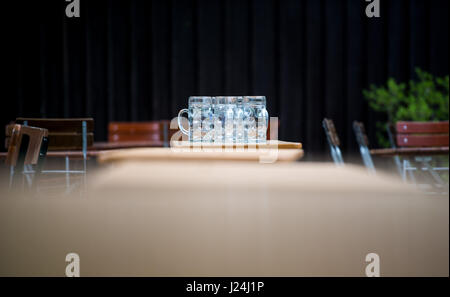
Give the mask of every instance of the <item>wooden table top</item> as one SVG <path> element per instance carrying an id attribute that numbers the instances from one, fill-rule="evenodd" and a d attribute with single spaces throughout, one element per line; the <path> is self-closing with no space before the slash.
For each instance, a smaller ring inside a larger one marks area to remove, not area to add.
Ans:
<path id="1" fill-rule="evenodd" d="M 397 178 L 379 173 L 375 176 L 370 176 L 365 168 L 346 165 L 343 169 L 332 164 L 290 163 L 263 164 L 240 162 L 137 162 L 118 163 L 90 174 L 87 198 L 69 197 L 47 198 L 4 196 L 0 200 L 0 233 L 2 237 L 0 276 L 64 276 L 66 253 L 75 252 L 80 255 L 81 276 L 365 276 L 366 254 L 377 253 L 380 258 L 381 276 L 449 276 L 449 197 L 426 196 L 405 185 Z"/>
<path id="2" fill-rule="evenodd" d="M 229 161 L 246 161 L 270 163 L 273 162 L 291 162 L 296 161 L 302 158 L 304 153 L 302 149 L 275 149 L 271 148 L 261 149 L 247 149 L 237 150 L 230 148 L 230 150 L 218 148 L 204 148 L 174 147 L 172 148 L 139 148 L 104 151 L 99 154 L 97 159 L 99 163 L 104 163 L 130 161 L 153 161 L 157 160 L 176 161 L 212 161 L 216 160 Z"/>
<path id="3" fill-rule="evenodd" d="M 444 155 L 449 153 L 449 146 L 445 147 L 413 147 L 397 148 L 375 149 L 370 150 L 370 154 L 378 156 L 384 156 L 388 157 L 397 155 L 402 156 L 409 156 L 414 155 L 418 156 L 433 155 Z"/>

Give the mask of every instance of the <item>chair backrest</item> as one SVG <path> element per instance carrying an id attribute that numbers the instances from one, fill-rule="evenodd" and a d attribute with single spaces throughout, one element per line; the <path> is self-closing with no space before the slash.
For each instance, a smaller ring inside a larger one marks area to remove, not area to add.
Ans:
<path id="1" fill-rule="evenodd" d="M 279 118 L 277 122 L 274 122 L 278 125 L 276 127 L 272 127 L 272 130 L 271 127 L 271 120 L 269 119 L 268 123 L 267 136 L 267 140 L 278 140 L 280 123 L 280 119 Z"/>
<path id="2" fill-rule="evenodd" d="M 398 147 L 449 147 L 449 121 L 443 122 L 397 122 L 396 127 L 396 141 Z"/>
<path id="3" fill-rule="evenodd" d="M 46 129 L 39 128 L 15 124 L 11 124 L 6 129 L 11 131 L 11 133 L 6 161 L 6 164 L 9 165 L 11 169 L 10 174 L 10 188 L 14 188 L 18 186 L 21 177 L 26 165 L 36 165 L 35 174 L 32 176 L 27 175 L 27 180 L 29 181 L 29 185 L 33 186 L 35 185 L 34 180 L 38 179 L 41 172 L 46 155 L 48 146 L 48 130 Z"/>
<path id="4" fill-rule="evenodd" d="M 371 173 L 375 173 L 375 169 L 373 161 L 370 154 L 369 146 L 369 142 L 365 129 L 364 125 L 362 122 L 354 121 L 353 123 L 353 127 L 356 139 L 359 146 L 360 151 L 363 162 L 366 167 Z"/>
<path id="5" fill-rule="evenodd" d="M 334 161 L 336 165 L 343 165 L 344 161 L 339 147 L 340 145 L 340 141 L 335 128 L 334 122 L 330 119 L 325 118 L 322 123 L 330 149 L 333 160 Z"/>
<path id="6" fill-rule="evenodd" d="M 369 141 L 366 133 L 364 124 L 362 122 L 354 121 L 353 123 L 353 127 L 355 134 L 357 142 L 360 146 L 364 146 L 368 147 L 369 145 Z"/>
<path id="7" fill-rule="evenodd" d="M 20 124 L 26 126 L 30 126 L 48 129 L 48 150 L 83 150 L 83 123 L 85 123 L 86 135 L 86 146 L 89 147 L 93 145 L 94 137 L 94 120 L 91 118 L 73 118 L 63 119 L 53 118 L 49 119 L 45 118 L 16 118 L 16 124 Z"/>
<path id="8" fill-rule="evenodd" d="M 108 142 L 150 142 L 161 143 L 161 147 L 165 143 L 169 142 L 171 134 L 169 128 L 169 121 L 163 121 L 141 122 L 110 122 L 108 129 Z"/>
<path id="9" fill-rule="evenodd" d="M 7 130 L 11 131 L 11 134 L 6 161 L 6 164 L 10 166 L 17 166 L 19 162 L 25 165 L 37 165 L 40 157 L 41 149 L 46 149 L 46 145 L 48 134 L 48 130 L 46 129 L 15 124 L 11 124 L 7 126 Z"/>
<path id="10" fill-rule="evenodd" d="M 338 147 L 340 146 L 340 140 L 337 133 L 333 120 L 325 118 L 323 121 L 323 126 L 325 130 L 326 135 L 328 140 L 331 145 Z"/>

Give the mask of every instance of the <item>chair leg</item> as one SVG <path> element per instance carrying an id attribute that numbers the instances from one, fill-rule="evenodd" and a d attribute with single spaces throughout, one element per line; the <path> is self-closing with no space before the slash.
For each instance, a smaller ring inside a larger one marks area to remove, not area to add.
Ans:
<path id="1" fill-rule="evenodd" d="M 444 182 L 439 175 L 439 174 L 436 173 L 434 169 L 429 163 L 425 161 L 423 163 L 425 167 L 428 171 L 435 181 L 437 183 L 441 185 L 442 185 L 446 184 Z"/>
<path id="2" fill-rule="evenodd" d="M 15 189 L 20 188 L 19 186 L 20 184 L 23 190 L 23 173 L 25 168 L 24 166 L 26 154 L 28 150 L 29 142 L 29 138 L 27 135 L 23 135 L 22 138 L 19 152 L 18 157 L 15 168 L 11 174 L 10 187 L 11 189 Z"/>
<path id="3" fill-rule="evenodd" d="M 87 176 L 86 178 L 87 172 L 87 163 L 86 165 L 87 159 L 87 124 L 84 120 L 82 123 L 83 143 L 83 189 L 84 193 L 86 193 L 87 187 Z"/>
<path id="4" fill-rule="evenodd" d="M 43 137 L 41 145 L 38 159 L 34 176 L 33 186 L 33 190 L 36 190 L 44 165 L 48 148 L 48 139 L 47 137 Z"/>
<path id="5" fill-rule="evenodd" d="M 409 175 L 410 179 L 412 183 L 413 184 L 417 186 L 416 177 L 415 179 L 414 171 L 418 169 L 413 168 L 411 162 L 408 160 L 404 160 L 404 166 L 405 174 L 406 176 L 406 171 Z"/>
<path id="6" fill-rule="evenodd" d="M 66 183 L 66 193 L 68 193 L 70 189 L 70 161 L 68 156 L 66 156 L 65 159 L 65 167 Z"/>

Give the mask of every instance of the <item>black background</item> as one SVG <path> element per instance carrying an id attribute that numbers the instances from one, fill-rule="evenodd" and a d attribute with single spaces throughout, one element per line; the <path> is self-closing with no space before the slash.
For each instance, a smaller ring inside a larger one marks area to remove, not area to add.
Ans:
<path id="1" fill-rule="evenodd" d="M 303 142 L 308 152 L 323 152 L 326 145 L 320 121 L 326 116 L 335 120 L 345 153 L 357 151 L 351 125 L 353 120 L 362 120 L 366 125 L 371 141 L 375 146 L 375 121 L 383 118 L 369 110 L 361 91 L 371 83 L 382 84 L 389 76 L 403 81 L 414 77 L 414 68 L 418 66 L 437 75 L 448 75 L 448 0 L 381 0 L 381 18 L 366 18 L 365 8 L 368 3 L 363 0 L 139 0 L 81 0 L 81 18 L 66 18 L 64 9 L 68 3 L 63 0 L 3 1 L 2 6 L 2 46 L 4 50 L 2 66 L 3 80 L 0 124 L 4 125 L 18 116 L 37 117 L 95 117 L 95 140 L 106 140 L 108 121 L 136 121 L 170 119 L 176 116 L 179 109 L 186 107 L 188 95 L 267 95 L 269 114 L 281 118 L 280 139 Z"/>

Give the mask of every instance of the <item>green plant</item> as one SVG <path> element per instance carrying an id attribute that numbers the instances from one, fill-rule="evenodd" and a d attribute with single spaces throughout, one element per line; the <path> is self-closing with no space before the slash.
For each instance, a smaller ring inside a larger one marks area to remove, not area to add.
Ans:
<path id="1" fill-rule="evenodd" d="M 363 90 L 363 95 L 368 101 L 370 107 L 376 111 L 385 113 L 389 124 L 394 124 L 398 121 L 441 121 L 449 119 L 449 76 L 441 77 L 436 77 L 416 67 L 417 80 L 410 80 L 409 83 L 397 83 L 392 77 L 388 80 L 386 86 L 377 87 L 372 84 L 368 90 Z M 376 123 L 379 146 L 389 146 L 385 131 L 386 123 Z"/>

